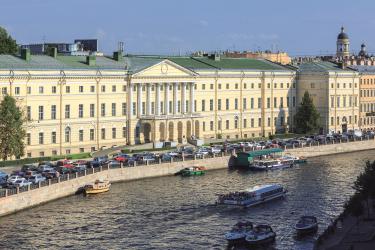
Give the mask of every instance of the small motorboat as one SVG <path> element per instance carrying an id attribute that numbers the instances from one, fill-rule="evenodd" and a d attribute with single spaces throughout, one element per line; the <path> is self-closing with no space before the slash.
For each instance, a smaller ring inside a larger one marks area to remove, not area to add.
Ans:
<path id="1" fill-rule="evenodd" d="M 109 191 L 111 184 L 108 180 L 96 180 L 94 183 L 85 185 L 83 189 L 84 189 L 84 193 L 87 195 L 88 194 L 96 194 L 105 192 Z"/>
<path id="2" fill-rule="evenodd" d="M 204 175 L 206 171 L 205 167 L 199 166 L 201 167 L 195 167 L 185 168 L 180 171 L 180 175 L 185 176 L 183 177 L 189 176 L 200 175 Z"/>
<path id="3" fill-rule="evenodd" d="M 246 235 L 253 229 L 253 224 L 249 221 L 242 221 L 244 222 L 239 222 L 234 225 L 230 231 L 225 234 L 225 237 L 228 242 L 232 244 L 241 243 L 245 242 Z"/>
<path id="4" fill-rule="evenodd" d="M 245 238 L 245 240 L 247 244 L 252 246 L 264 244 L 272 242 L 275 240 L 276 234 L 269 225 L 258 225 L 254 227 L 254 229 L 249 232 Z"/>
<path id="5" fill-rule="evenodd" d="M 318 225 L 317 218 L 313 216 L 302 216 L 297 223 L 296 222 L 295 228 L 298 234 L 304 234 L 316 232 L 317 228 L 318 230 Z"/>

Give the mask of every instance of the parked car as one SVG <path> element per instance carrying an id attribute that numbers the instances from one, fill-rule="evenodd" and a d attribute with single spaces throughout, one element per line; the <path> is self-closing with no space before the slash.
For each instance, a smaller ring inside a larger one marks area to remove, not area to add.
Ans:
<path id="1" fill-rule="evenodd" d="M 120 164 L 122 164 L 118 161 L 114 160 L 110 160 L 109 162 L 108 160 L 108 166 L 111 168 L 115 168 L 120 167 Z"/>
<path id="2" fill-rule="evenodd" d="M 213 154 L 220 154 L 222 150 L 220 149 L 222 148 L 216 147 L 211 147 L 210 152 Z"/>
<path id="3" fill-rule="evenodd" d="M 7 180 L 8 176 L 8 174 L 2 171 L 0 171 L 0 180 Z"/>
<path id="4" fill-rule="evenodd" d="M 60 175 L 60 173 L 58 171 L 54 170 L 46 170 L 48 171 L 44 171 L 42 174 L 42 176 L 46 177 L 46 179 L 50 179 L 59 177 Z"/>
<path id="5" fill-rule="evenodd" d="M 33 171 L 37 170 L 37 166 L 36 166 L 33 164 L 24 164 L 21 169 L 22 172 L 25 172 L 30 170 Z"/>
<path id="6" fill-rule="evenodd" d="M 54 168 L 52 166 L 48 165 L 39 165 L 38 170 L 39 172 L 43 172 L 49 170 L 54 170 Z"/>
<path id="7" fill-rule="evenodd" d="M 83 172 L 87 169 L 86 165 L 82 164 L 78 164 L 77 166 L 76 164 L 74 168 L 76 172 Z"/>
<path id="8" fill-rule="evenodd" d="M 36 171 L 29 170 L 28 172 L 27 170 L 24 177 L 28 179 L 29 178 L 39 173 Z"/>
<path id="9" fill-rule="evenodd" d="M 20 180 L 26 179 L 22 177 L 17 175 L 12 175 L 8 178 L 7 182 L 11 184 L 12 184 L 17 181 Z"/>
<path id="10" fill-rule="evenodd" d="M 46 177 L 42 176 L 41 174 L 37 174 L 37 175 L 32 176 L 27 180 L 34 184 L 37 184 L 38 183 L 46 180 Z"/>
<path id="11" fill-rule="evenodd" d="M 120 162 L 126 162 L 130 156 L 126 154 L 119 154 L 117 155 L 113 158 L 113 159 Z"/>
<path id="12" fill-rule="evenodd" d="M 100 157 L 96 157 L 92 160 L 99 162 L 101 164 L 102 164 L 108 161 L 108 156 L 98 156 Z"/>
<path id="13" fill-rule="evenodd" d="M 33 183 L 31 182 L 30 181 L 23 178 L 24 179 L 20 179 L 11 184 L 10 186 L 15 187 L 20 187 L 27 186 Z"/>

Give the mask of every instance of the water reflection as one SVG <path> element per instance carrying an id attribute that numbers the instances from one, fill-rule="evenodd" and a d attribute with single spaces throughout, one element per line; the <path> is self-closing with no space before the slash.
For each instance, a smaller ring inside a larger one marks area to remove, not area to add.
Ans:
<path id="1" fill-rule="evenodd" d="M 277 234 L 276 241 L 265 249 L 312 249 L 315 236 L 309 236 L 302 239 L 296 237 L 293 226 L 300 216 L 310 214 L 319 218 L 319 232 L 323 231 L 333 217 L 341 213 L 343 203 L 352 193 L 351 185 L 367 159 L 375 160 L 374 151 L 363 152 L 315 158 L 308 163 L 291 169 L 261 173 L 255 173 L 221 170 L 208 172 L 205 176 L 186 178 L 172 176 L 114 184 L 110 192 L 94 196 L 73 196 L 9 216 L 0 219 L 0 249 L 54 249 L 58 248 L 91 249 L 223 249 L 229 248 L 223 236 L 226 230 L 230 229 L 238 220 L 251 220 L 254 224 L 269 223 Z M 239 190 L 265 183 L 279 183 L 286 186 L 289 192 L 286 199 L 272 202 L 248 209 L 225 208 L 212 205 L 218 193 Z"/>

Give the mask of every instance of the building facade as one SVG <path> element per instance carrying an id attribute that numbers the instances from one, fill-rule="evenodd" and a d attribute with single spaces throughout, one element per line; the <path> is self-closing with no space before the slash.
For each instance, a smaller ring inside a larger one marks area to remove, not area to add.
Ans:
<path id="1" fill-rule="evenodd" d="M 296 111 L 296 92 L 295 71 L 264 60 L 211 57 L 118 57 L 50 56 L 29 55 L 23 58 L 0 54 L 0 80 L 1 96 L 8 95 L 14 96 L 27 117 L 26 157 L 33 157 L 94 151 L 104 147 L 110 147 L 116 145 L 129 145 L 147 142 L 172 141 L 183 143 L 192 138 L 249 138 L 269 135 L 294 129 L 292 119 Z"/>
<path id="2" fill-rule="evenodd" d="M 298 80 L 297 97 L 299 103 L 301 101 L 305 91 L 309 92 L 317 109 L 320 114 L 321 133 L 327 133 L 331 131 L 338 132 L 340 133 L 349 130 L 359 129 L 359 81 L 360 77 L 358 72 L 352 69 L 347 68 L 345 69 L 341 68 L 336 64 L 329 62 L 314 62 L 300 65 L 297 75 L 298 75 L 297 82 Z"/>

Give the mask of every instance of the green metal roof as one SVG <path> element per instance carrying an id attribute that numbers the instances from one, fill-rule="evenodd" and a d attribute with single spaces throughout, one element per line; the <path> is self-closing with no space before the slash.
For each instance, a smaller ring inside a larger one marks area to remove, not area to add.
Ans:
<path id="1" fill-rule="evenodd" d="M 215 61 L 217 60 L 210 59 L 206 57 L 195 57 L 197 58 L 193 58 L 193 59 L 212 66 L 219 69 L 244 69 L 249 70 L 247 69 L 262 70 L 285 70 L 287 69 L 283 67 L 274 63 L 272 63 L 268 61 L 260 59 L 238 58 L 220 58 L 220 60 Z"/>
<path id="2" fill-rule="evenodd" d="M 283 152 L 283 149 L 279 148 L 269 148 L 271 149 L 266 149 L 253 151 L 243 152 L 239 152 L 238 155 L 246 155 L 246 157 L 255 157 L 264 155 L 268 155 L 274 153 L 278 153 Z"/>
<path id="3" fill-rule="evenodd" d="M 348 68 L 343 69 L 341 68 L 336 64 L 331 62 L 325 61 L 321 61 L 319 62 L 314 62 L 304 63 L 300 65 L 298 71 L 302 72 L 305 71 L 321 72 L 336 71 L 353 71 L 352 69 Z"/>

